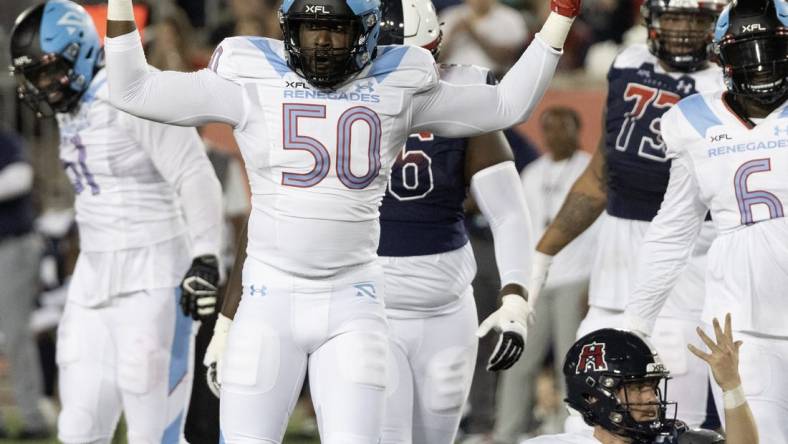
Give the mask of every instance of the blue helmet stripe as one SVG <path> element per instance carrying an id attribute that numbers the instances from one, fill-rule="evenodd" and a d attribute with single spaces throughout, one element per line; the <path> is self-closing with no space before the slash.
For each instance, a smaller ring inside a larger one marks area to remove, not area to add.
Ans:
<path id="1" fill-rule="evenodd" d="M 784 0 L 774 0 L 774 3 L 777 14 L 778 19 L 784 26 L 788 27 L 788 1 Z"/>
<path id="2" fill-rule="evenodd" d="M 714 41 L 719 42 L 723 38 L 727 31 L 729 27 L 729 17 L 732 4 L 728 4 L 720 15 L 715 26 Z"/>

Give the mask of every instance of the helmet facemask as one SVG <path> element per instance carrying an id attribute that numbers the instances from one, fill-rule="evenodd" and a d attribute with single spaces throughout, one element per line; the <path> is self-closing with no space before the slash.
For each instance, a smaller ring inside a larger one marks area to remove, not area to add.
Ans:
<path id="1" fill-rule="evenodd" d="M 70 112 L 76 107 L 84 89 L 79 78 L 73 70 L 73 63 L 56 54 L 48 54 L 35 61 L 16 65 L 11 68 L 17 84 L 17 91 L 19 98 L 31 108 L 38 117 L 52 117 L 56 113 L 65 113 Z"/>
<path id="2" fill-rule="evenodd" d="M 379 12 L 376 8 L 356 16 L 345 2 L 327 2 L 323 5 L 304 5 L 297 2 L 288 13 L 280 11 L 280 22 L 284 37 L 284 43 L 289 66 L 314 86 L 321 89 L 334 88 L 365 67 L 373 59 L 379 31 L 378 16 Z"/>
<path id="3" fill-rule="evenodd" d="M 718 13 L 712 9 L 694 8 L 677 8 L 665 7 L 663 8 L 653 8 L 644 14 L 648 31 L 648 43 L 649 49 L 658 59 L 671 68 L 683 72 L 692 72 L 704 68 L 709 57 L 708 46 L 712 42 L 715 21 Z"/>
<path id="4" fill-rule="evenodd" d="M 788 92 L 788 30 L 783 28 L 775 33 L 769 33 L 738 39 L 728 36 L 721 41 L 718 46 L 719 55 L 728 89 L 734 94 L 749 97 L 762 104 L 769 105 L 785 99 Z"/>

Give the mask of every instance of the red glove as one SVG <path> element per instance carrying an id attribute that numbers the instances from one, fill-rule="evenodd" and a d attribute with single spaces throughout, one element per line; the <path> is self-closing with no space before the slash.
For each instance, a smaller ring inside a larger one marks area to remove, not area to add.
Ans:
<path id="1" fill-rule="evenodd" d="M 573 18 L 580 14 L 581 0 L 551 0 L 550 10 L 558 14 L 569 18 Z"/>

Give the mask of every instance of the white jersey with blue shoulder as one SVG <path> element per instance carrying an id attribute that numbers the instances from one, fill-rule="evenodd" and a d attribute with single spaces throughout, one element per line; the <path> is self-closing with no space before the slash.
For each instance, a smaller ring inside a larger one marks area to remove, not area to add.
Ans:
<path id="1" fill-rule="evenodd" d="M 448 137 L 463 137 L 497 130 L 525 120 L 546 89 L 560 53 L 549 47 L 538 35 L 500 86 L 475 85 L 471 88 L 440 81 L 432 55 L 422 48 L 405 46 L 380 46 L 375 59 L 366 67 L 332 90 L 317 90 L 288 66 L 282 41 L 253 37 L 234 37 L 221 42 L 208 69 L 194 73 L 152 72 L 146 68 L 138 32 L 106 40 L 106 49 L 113 103 L 130 112 L 152 120 L 181 125 L 195 125 L 217 121 L 231 124 L 245 160 L 252 191 L 253 211 L 250 219 L 248 255 L 288 274 L 311 278 L 326 278 L 375 260 L 379 234 L 378 209 L 387 182 L 389 168 L 410 133 L 427 131 Z M 468 113 L 472 107 L 485 107 L 490 113 Z"/>
<path id="2" fill-rule="evenodd" d="M 149 288 L 173 287 L 180 282 L 193 255 L 218 254 L 221 235 L 221 213 L 220 186 L 197 133 L 192 129 L 171 126 L 142 119 L 119 110 L 109 102 L 106 72 L 102 69 L 94 78 L 75 112 L 57 114 L 60 133 L 59 157 L 66 173 L 74 186 L 76 219 L 79 231 L 81 256 L 78 261 L 74 279 L 81 279 L 82 294 L 69 296 L 83 305 L 91 306 L 102 302 L 112 295 Z"/>
<path id="3" fill-rule="evenodd" d="M 437 74 L 428 52 L 417 47 L 399 46 L 379 47 L 376 60 L 356 77 L 332 91 L 317 90 L 288 67 L 282 41 L 253 37 L 234 37 L 221 42 L 210 65 L 219 75 L 243 86 L 248 110 L 242 124 L 235 129 L 235 135 L 241 147 L 251 185 L 253 207 L 248 231 L 267 235 L 249 237 L 249 255 L 274 267 L 306 276 L 323 277 L 330 276 L 343 269 L 368 263 L 374 259 L 379 235 L 378 209 L 388 180 L 388 167 L 404 144 L 408 126 L 408 105 L 413 95 L 437 82 Z"/>
<path id="4" fill-rule="evenodd" d="M 653 309 L 647 306 L 662 299 L 686 259 L 686 251 L 694 242 L 706 211 L 710 210 L 718 234 L 709 251 L 703 319 L 709 322 L 715 317 L 721 320 L 728 311 L 732 314 L 735 330 L 788 338 L 788 307 L 784 302 L 788 279 L 788 221 L 785 217 L 785 207 L 788 202 L 788 115 L 788 106 L 784 104 L 753 126 L 739 118 L 724 101 L 725 92 L 694 95 L 683 100 L 666 114 L 662 124 L 662 131 L 672 163 L 670 182 L 663 204 L 647 235 L 640 267 L 650 272 L 641 274 L 631 310 L 640 317 L 650 321 Z"/>

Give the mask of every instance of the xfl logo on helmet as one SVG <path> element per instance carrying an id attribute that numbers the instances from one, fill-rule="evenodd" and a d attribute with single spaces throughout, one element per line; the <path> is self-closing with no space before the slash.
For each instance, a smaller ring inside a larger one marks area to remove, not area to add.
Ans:
<path id="1" fill-rule="evenodd" d="M 322 14 L 330 14 L 330 12 L 325 5 L 306 5 L 306 11 L 307 13 Z"/>
<path id="2" fill-rule="evenodd" d="M 760 23 L 752 23 L 754 24 L 747 25 L 743 25 L 742 28 L 742 33 L 756 32 L 759 31 L 767 31 L 767 29 L 763 27 Z"/>
<path id="3" fill-rule="evenodd" d="M 592 343 L 584 345 L 581 350 L 576 370 L 576 375 L 587 371 L 593 371 L 595 372 L 607 370 L 608 366 L 605 359 L 605 343 L 600 343 L 592 342 Z"/>

